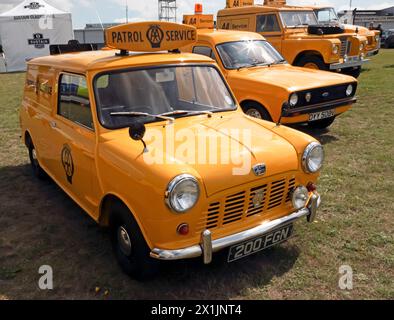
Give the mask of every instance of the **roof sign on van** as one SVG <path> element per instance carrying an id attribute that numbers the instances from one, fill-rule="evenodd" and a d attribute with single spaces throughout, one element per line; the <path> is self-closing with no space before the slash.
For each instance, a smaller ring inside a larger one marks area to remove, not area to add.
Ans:
<path id="1" fill-rule="evenodd" d="M 195 14 L 193 15 L 184 15 L 183 18 L 183 24 L 195 26 L 198 29 L 213 29 L 214 27 L 214 18 L 213 14 L 203 14 L 203 9 L 202 4 L 197 3 L 196 5 L 195 3 Z"/>
<path id="2" fill-rule="evenodd" d="M 107 47 L 124 51 L 140 51 L 144 52 L 157 51 L 175 50 L 181 47 L 194 43 L 197 39 L 196 28 L 189 25 L 184 25 L 168 22 L 154 21 L 152 22 L 141 22 L 124 24 L 106 29 L 105 32 L 106 43 Z"/>

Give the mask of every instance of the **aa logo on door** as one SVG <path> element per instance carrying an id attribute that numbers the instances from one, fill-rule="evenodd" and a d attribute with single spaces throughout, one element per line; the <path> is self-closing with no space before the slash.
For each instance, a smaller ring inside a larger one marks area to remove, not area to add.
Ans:
<path id="1" fill-rule="evenodd" d="M 74 165 L 72 156 L 71 149 L 68 145 L 64 145 L 63 150 L 62 148 L 61 156 L 62 164 L 66 174 L 67 180 L 71 185 L 74 172 Z"/>

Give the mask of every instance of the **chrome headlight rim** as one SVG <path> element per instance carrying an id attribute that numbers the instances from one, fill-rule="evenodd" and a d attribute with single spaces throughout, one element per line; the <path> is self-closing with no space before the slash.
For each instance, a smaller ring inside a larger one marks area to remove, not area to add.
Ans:
<path id="1" fill-rule="evenodd" d="M 302 164 L 303 170 L 307 173 L 315 173 L 319 171 L 322 167 L 324 159 L 324 150 L 322 146 L 319 142 L 314 141 L 314 142 L 309 143 L 307 147 L 305 149 L 303 153 L 302 160 Z M 320 163 L 316 170 L 311 169 L 308 163 L 309 157 L 311 153 L 315 148 L 321 148 L 322 152 L 322 158 Z"/>
<path id="2" fill-rule="evenodd" d="M 352 84 L 350 84 L 346 87 L 346 91 L 345 92 L 348 97 L 352 95 L 354 88 Z"/>
<path id="3" fill-rule="evenodd" d="M 195 206 L 199 199 L 200 195 L 200 189 L 198 181 L 193 175 L 187 174 L 180 174 L 172 179 L 168 185 L 165 194 L 165 202 L 167 205 L 173 212 L 178 213 L 184 213 L 190 210 Z M 196 199 L 192 206 L 180 210 L 176 208 L 172 202 L 172 194 L 176 188 L 180 183 L 184 183 L 186 181 L 192 181 L 195 185 L 197 194 Z"/>
<path id="4" fill-rule="evenodd" d="M 291 107 L 295 107 L 298 103 L 299 100 L 298 95 L 297 93 L 292 93 L 289 98 L 289 104 Z"/>

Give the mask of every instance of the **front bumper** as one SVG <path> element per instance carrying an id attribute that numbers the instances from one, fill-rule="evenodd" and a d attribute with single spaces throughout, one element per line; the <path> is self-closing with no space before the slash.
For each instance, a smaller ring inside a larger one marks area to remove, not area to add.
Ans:
<path id="1" fill-rule="evenodd" d="M 207 264 L 212 261 L 212 253 L 241 242 L 255 238 L 264 234 L 276 228 L 281 225 L 298 220 L 300 218 L 306 216 L 308 222 L 313 222 L 316 216 L 318 207 L 320 203 L 320 196 L 316 193 L 311 196 L 308 206 L 284 217 L 269 221 L 250 229 L 218 239 L 212 240 L 210 230 L 204 230 L 201 235 L 201 240 L 200 244 L 180 249 L 170 250 L 155 248 L 151 250 L 150 257 L 161 260 L 175 260 L 199 257 L 199 256 L 203 256 L 204 263 Z"/>
<path id="2" fill-rule="evenodd" d="M 375 49 L 375 50 L 368 51 L 366 54 L 367 57 L 369 57 L 377 55 L 379 53 L 379 49 Z"/>
<path id="3" fill-rule="evenodd" d="M 361 59 L 361 58 L 357 56 L 352 56 L 354 57 L 348 57 L 344 59 L 344 62 L 340 63 L 336 63 L 330 64 L 330 70 L 335 70 L 347 68 L 363 66 L 362 65 L 370 61 L 369 59 Z"/>

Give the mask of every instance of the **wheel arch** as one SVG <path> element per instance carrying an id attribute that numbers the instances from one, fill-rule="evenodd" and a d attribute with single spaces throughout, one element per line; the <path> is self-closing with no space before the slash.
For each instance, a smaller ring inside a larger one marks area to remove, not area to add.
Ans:
<path id="1" fill-rule="evenodd" d="M 272 114 L 268 108 L 262 103 L 256 100 L 252 99 L 245 99 L 239 103 L 243 111 L 244 111 L 244 109 L 247 105 L 254 104 L 259 106 L 266 111 L 271 118 L 271 120 L 273 119 Z"/>
<path id="2" fill-rule="evenodd" d="M 131 206 L 128 203 L 128 202 L 119 195 L 114 193 L 107 193 L 102 199 L 100 203 L 99 210 L 99 215 L 97 221 L 100 226 L 107 227 L 109 226 L 111 211 L 111 205 L 118 204 L 125 207 L 129 212 L 132 217 L 136 222 L 148 246 L 152 247 L 150 240 L 146 233 L 144 228 L 140 220 L 139 220 Z"/>
<path id="3" fill-rule="evenodd" d="M 320 58 L 325 62 L 324 59 L 323 55 L 318 51 L 314 50 L 305 50 L 307 51 L 303 51 L 299 53 L 298 53 L 294 60 L 292 64 L 295 65 L 303 58 L 307 56 L 316 56 Z"/>

